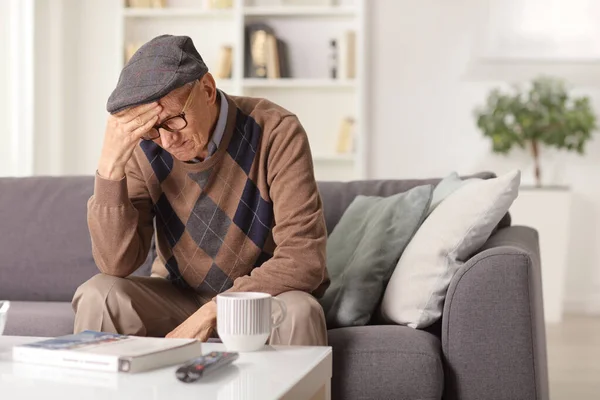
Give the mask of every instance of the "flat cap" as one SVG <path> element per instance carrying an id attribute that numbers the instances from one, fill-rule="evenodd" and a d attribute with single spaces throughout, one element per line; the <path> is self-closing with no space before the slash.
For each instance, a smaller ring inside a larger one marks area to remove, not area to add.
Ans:
<path id="1" fill-rule="evenodd" d="M 122 70 L 116 87 L 110 96 L 107 103 L 107 111 L 112 114 L 127 108 L 155 101 L 163 97 L 173 90 L 195 80 L 199 79 L 207 73 L 208 69 L 202 58 L 196 49 L 191 38 L 186 36 L 161 35 L 144 44 L 131 58 Z"/>

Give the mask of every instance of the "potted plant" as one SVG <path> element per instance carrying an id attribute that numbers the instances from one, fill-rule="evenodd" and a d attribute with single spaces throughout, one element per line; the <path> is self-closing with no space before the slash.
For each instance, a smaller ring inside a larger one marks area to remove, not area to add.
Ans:
<path id="1" fill-rule="evenodd" d="M 527 89 L 515 86 L 512 91 L 491 90 L 485 105 L 475 110 L 476 123 L 484 136 L 490 138 L 493 152 L 507 155 L 515 148 L 525 149 L 530 152 L 534 168 L 535 186 L 532 191 L 523 186 L 510 211 L 514 224 L 533 226 L 539 232 L 545 316 L 548 323 L 561 321 L 564 301 L 564 288 L 566 267 L 568 258 L 571 194 L 569 189 L 543 186 L 541 162 L 546 148 L 552 148 L 584 154 L 585 146 L 596 129 L 596 117 L 592 109 L 589 98 L 585 96 L 574 97 L 570 94 L 564 81 L 553 77 L 540 77 L 533 80 Z"/>
<path id="2" fill-rule="evenodd" d="M 507 154 L 515 147 L 530 150 L 534 162 L 536 186 L 542 187 L 542 173 L 540 163 L 542 147 L 552 147 L 584 154 L 585 146 L 596 127 L 596 117 L 591 108 L 590 100 L 587 96 L 575 97 L 570 96 L 563 80 L 552 77 L 541 77 L 534 80 L 527 90 L 516 86 L 512 92 L 503 92 L 499 89 L 492 90 L 488 96 L 486 105 L 475 111 L 478 127 L 486 137 L 491 139 L 493 152 Z"/>

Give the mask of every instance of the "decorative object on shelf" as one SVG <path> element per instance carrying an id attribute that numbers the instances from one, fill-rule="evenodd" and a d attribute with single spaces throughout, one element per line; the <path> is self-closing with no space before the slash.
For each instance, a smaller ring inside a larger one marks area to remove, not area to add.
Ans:
<path id="1" fill-rule="evenodd" d="M 269 34 L 273 34 L 273 29 L 264 24 L 252 24 L 247 26 L 246 38 L 247 44 L 246 48 L 248 53 L 246 57 L 247 67 L 247 76 L 255 78 L 267 78 L 267 38 Z"/>
<path id="2" fill-rule="evenodd" d="M 352 30 L 348 30 L 343 33 L 338 41 L 339 45 L 338 72 L 338 77 L 341 79 L 354 79 L 356 76 L 356 33 Z"/>
<path id="3" fill-rule="evenodd" d="M 330 72 L 330 76 L 333 80 L 337 78 L 338 64 L 339 63 L 338 56 L 337 40 L 333 39 L 329 41 L 330 47 L 329 64 Z"/>
<path id="4" fill-rule="evenodd" d="M 162 8 L 166 7 L 166 0 L 128 0 L 128 7 L 135 8 Z"/>
<path id="5" fill-rule="evenodd" d="M 336 152 L 339 154 L 348 154 L 354 151 L 355 120 L 351 117 L 346 117 L 341 121 L 337 137 L 337 141 Z"/>
<path id="6" fill-rule="evenodd" d="M 287 54 L 287 47 L 285 43 L 276 37 L 272 28 L 265 24 L 261 23 L 251 24 L 246 27 L 246 76 L 253 78 L 268 78 L 272 79 L 283 78 L 287 78 L 291 76 Z"/>
<path id="7" fill-rule="evenodd" d="M 205 9 L 229 9 L 233 8 L 233 0 L 205 0 L 204 5 Z"/>
<path id="8" fill-rule="evenodd" d="M 551 77 L 540 77 L 533 80 L 529 88 L 525 90 L 518 86 L 514 86 L 513 92 L 505 93 L 498 89 L 492 90 L 487 99 L 486 105 L 476 110 L 477 125 L 484 135 L 492 140 L 493 152 L 506 154 L 516 146 L 523 148 L 529 147 L 532 153 L 535 171 L 536 187 L 542 187 L 542 176 L 540 164 L 540 146 L 554 147 L 583 154 L 587 142 L 596 128 L 596 117 L 590 105 L 590 100 L 587 96 L 571 97 L 563 80 Z"/>
<path id="9" fill-rule="evenodd" d="M 221 79 L 230 79 L 232 75 L 232 66 L 233 50 L 231 46 L 226 46 L 221 47 L 217 69 L 215 77 Z"/>

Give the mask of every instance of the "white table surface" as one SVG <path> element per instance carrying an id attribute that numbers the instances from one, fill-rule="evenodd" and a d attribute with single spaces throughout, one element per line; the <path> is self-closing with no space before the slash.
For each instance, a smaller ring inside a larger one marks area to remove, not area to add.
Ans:
<path id="1" fill-rule="evenodd" d="M 226 399 L 262 400 L 275 399 L 311 399 L 321 389 L 323 398 L 329 399 L 329 388 L 332 371 L 332 355 L 330 347 L 267 346 L 260 352 L 244 353 L 230 366 L 208 375 L 195 383 L 188 384 L 178 381 L 175 376 L 176 366 L 138 374 L 132 374 L 88 371 L 11 362 L 11 346 L 43 339 L 39 338 L 0 336 L 0 400 L 23 399 L 57 400 L 78 399 L 111 399 L 145 400 Z M 205 353 L 212 351 L 224 351 L 223 344 L 203 343 Z"/>

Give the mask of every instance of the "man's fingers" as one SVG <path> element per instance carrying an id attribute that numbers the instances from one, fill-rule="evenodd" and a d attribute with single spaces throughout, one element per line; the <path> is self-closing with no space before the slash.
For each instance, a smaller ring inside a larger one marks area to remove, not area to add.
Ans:
<path id="1" fill-rule="evenodd" d="M 158 116 L 156 114 L 155 116 L 132 131 L 131 134 L 134 138 L 135 140 L 140 139 L 151 129 L 152 129 L 158 120 Z"/>
<path id="2" fill-rule="evenodd" d="M 125 131 L 133 131 L 142 126 L 154 117 L 159 115 L 162 110 L 163 109 L 159 106 L 154 107 L 156 108 L 152 108 L 141 114 L 136 116 L 133 120 L 125 124 Z"/>
<path id="3" fill-rule="evenodd" d="M 206 329 L 202 329 L 200 333 L 196 336 L 196 339 L 200 341 L 205 342 L 210 338 L 213 332 L 213 328 L 204 328 Z"/>
<path id="4" fill-rule="evenodd" d="M 158 106 L 158 102 L 153 102 L 151 103 L 145 104 L 124 110 L 121 113 L 115 114 L 123 123 L 127 123 L 133 120 L 138 116 Z"/>

